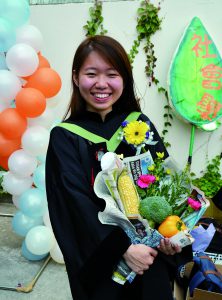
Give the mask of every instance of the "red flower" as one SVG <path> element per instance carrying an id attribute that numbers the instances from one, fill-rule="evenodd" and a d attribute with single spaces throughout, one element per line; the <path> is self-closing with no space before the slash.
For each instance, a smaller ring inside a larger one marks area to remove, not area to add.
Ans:
<path id="1" fill-rule="evenodd" d="M 141 175 L 138 180 L 137 183 L 137 185 L 141 188 L 145 188 L 149 187 L 149 185 L 153 183 L 154 181 L 155 183 L 156 177 L 154 176 L 149 174 L 147 175 Z"/>

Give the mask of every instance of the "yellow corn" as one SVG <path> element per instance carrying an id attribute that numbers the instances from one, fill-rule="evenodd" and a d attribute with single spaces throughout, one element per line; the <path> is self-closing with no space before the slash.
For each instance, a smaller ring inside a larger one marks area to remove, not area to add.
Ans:
<path id="1" fill-rule="evenodd" d="M 139 205 L 139 197 L 133 182 L 130 176 L 128 175 L 127 170 L 124 169 L 120 175 L 118 179 L 117 187 L 125 212 L 126 216 L 130 219 L 138 217 L 139 213 L 138 209 Z"/>

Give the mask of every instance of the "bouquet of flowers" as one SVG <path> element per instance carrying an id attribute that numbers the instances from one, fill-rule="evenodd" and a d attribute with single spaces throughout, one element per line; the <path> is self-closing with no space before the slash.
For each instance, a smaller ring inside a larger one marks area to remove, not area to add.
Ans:
<path id="1" fill-rule="evenodd" d="M 143 151 L 145 144 L 149 144 L 153 145 L 158 142 L 153 141 L 153 132 L 150 131 L 150 126 L 146 122 L 138 121 L 134 121 L 129 123 L 123 122 L 119 138 L 136 149 L 136 156 L 125 158 L 122 160 L 114 153 L 108 152 L 102 157 L 101 161 L 102 171 L 97 175 L 94 185 L 94 190 L 97 196 L 104 199 L 106 203 L 105 211 L 99 213 L 99 220 L 104 224 L 118 225 L 124 230 L 134 244 L 142 243 L 151 247 L 157 247 L 163 237 L 169 237 L 173 244 L 177 244 L 182 247 L 192 243 L 193 240 L 188 231 L 191 230 L 206 209 L 208 204 L 203 194 L 192 187 L 187 170 L 180 171 L 171 158 L 164 159 L 164 153 L 157 153 L 157 158 L 153 161 L 149 151 Z M 122 259 L 113 274 L 113 280 L 122 284 L 127 281 L 132 282 L 136 274 L 132 272 Z"/>

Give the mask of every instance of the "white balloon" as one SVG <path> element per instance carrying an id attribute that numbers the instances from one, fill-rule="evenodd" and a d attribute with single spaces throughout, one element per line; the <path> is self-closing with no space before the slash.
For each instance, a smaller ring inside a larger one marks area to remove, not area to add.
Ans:
<path id="1" fill-rule="evenodd" d="M 39 63 L 38 55 L 32 47 L 26 44 L 20 43 L 21 44 L 16 44 L 9 49 L 6 55 L 6 62 L 9 69 L 18 76 L 28 76 L 34 73 L 38 67 Z"/>
<path id="2" fill-rule="evenodd" d="M 25 25 L 23 26 L 18 28 L 16 34 L 16 42 L 19 43 L 24 43 L 29 45 L 37 52 L 39 52 L 42 46 L 43 42 L 43 38 L 41 33 L 38 28 L 32 25 Z"/>
<path id="3" fill-rule="evenodd" d="M 9 101 L 13 100 L 21 88 L 21 82 L 17 76 L 10 71 L 8 70 L 0 70 L 0 99 L 5 101 Z"/>
<path id="4" fill-rule="evenodd" d="M 29 128 L 25 131 L 25 132 L 22 137 L 22 145 L 23 149 L 29 153 L 34 156 L 42 155 L 46 153 L 48 147 L 49 139 L 49 131 L 43 127 L 41 126 L 34 126 Z"/>
<path id="5" fill-rule="evenodd" d="M 57 263 L 64 264 L 64 260 L 63 255 L 61 251 L 57 242 L 56 242 L 55 246 L 51 249 L 50 254 L 53 260 L 57 262 Z"/>
<path id="6" fill-rule="evenodd" d="M 54 246 L 56 241 L 53 233 L 52 230 L 45 226 L 41 225 L 33 228 L 27 233 L 25 240 L 26 245 L 28 250 L 32 253 L 37 255 L 41 255 L 46 253 L 50 251 Z"/>
<path id="7" fill-rule="evenodd" d="M 12 201 L 14 205 L 18 208 L 19 208 L 19 195 L 12 195 Z"/>
<path id="8" fill-rule="evenodd" d="M 21 149 L 12 153 L 8 161 L 9 170 L 18 176 L 22 177 L 26 177 L 32 175 L 37 166 L 37 159 L 33 156 L 28 153 L 22 149 Z"/>
<path id="9" fill-rule="evenodd" d="M 55 108 L 58 104 L 60 102 L 61 103 L 60 99 L 58 97 L 55 97 L 47 99 L 47 107 Z"/>
<path id="10" fill-rule="evenodd" d="M 46 128 L 50 128 L 52 125 L 54 121 L 55 116 L 54 115 L 52 109 L 48 107 L 46 107 L 45 111 L 39 116 L 35 118 L 28 118 L 28 125 L 30 126 L 34 126 L 38 125 L 42 126 Z"/>
<path id="11" fill-rule="evenodd" d="M 10 171 L 6 173 L 5 173 L 3 177 L 2 187 L 9 193 L 13 195 L 20 195 L 25 191 L 31 187 L 33 182 L 32 177 L 28 176 L 30 177 L 22 178 L 17 176 L 11 172 Z"/>

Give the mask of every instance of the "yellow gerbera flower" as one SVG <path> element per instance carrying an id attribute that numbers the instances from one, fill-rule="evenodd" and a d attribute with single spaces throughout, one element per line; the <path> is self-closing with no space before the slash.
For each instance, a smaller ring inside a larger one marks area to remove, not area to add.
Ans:
<path id="1" fill-rule="evenodd" d="M 130 144 L 138 145 L 144 142 L 146 136 L 146 132 L 149 130 L 148 126 L 145 122 L 133 121 L 123 128 L 125 135 L 124 134 L 126 141 Z"/>

